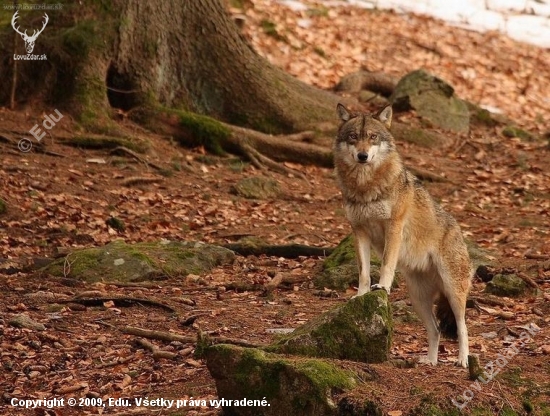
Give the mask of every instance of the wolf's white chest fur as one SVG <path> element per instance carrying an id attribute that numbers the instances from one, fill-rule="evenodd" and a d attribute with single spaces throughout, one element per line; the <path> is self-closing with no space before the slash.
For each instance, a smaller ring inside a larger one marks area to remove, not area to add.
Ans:
<path id="1" fill-rule="evenodd" d="M 382 200 L 380 201 L 373 201 L 366 203 L 353 203 L 345 205 L 346 216 L 353 226 L 367 223 L 371 221 L 390 219 L 391 213 L 391 203 L 387 200 Z"/>

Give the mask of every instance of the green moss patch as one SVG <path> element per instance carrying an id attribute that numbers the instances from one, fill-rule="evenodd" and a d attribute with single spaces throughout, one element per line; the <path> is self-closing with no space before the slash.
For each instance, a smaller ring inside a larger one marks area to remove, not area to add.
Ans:
<path id="1" fill-rule="evenodd" d="M 331 363 L 323 360 L 281 356 L 264 352 L 260 350 L 220 344 L 210 347 L 206 351 L 206 360 L 208 369 L 216 382 L 218 396 L 228 400 L 241 400 L 245 398 L 251 400 L 265 400 L 269 406 L 252 406 L 248 407 L 232 406 L 224 406 L 224 414 L 243 415 L 336 415 L 335 395 L 353 388 L 357 383 L 355 374 L 347 370 L 343 370 Z"/>
<path id="2" fill-rule="evenodd" d="M 235 256 L 233 252 L 222 247 L 215 246 L 202 243 L 186 242 L 171 242 L 167 241 L 127 244 L 121 241 L 115 241 L 103 247 L 78 250 L 64 258 L 58 259 L 43 269 L 46 273 L 56 276 L 64 276 L 90 282 L 102 281 L 113 282 L 141 281 L 162 276 L 180 276 L 184 277 L 190 274 L 202 274 L 219 265 L 231 263 Z"/>
<path id="3" fill-rule="evenodd" d="M 493 277 L 493 278 L 489 283 L 488 281 L 485 292 L 499 296 L 516 297 L 524 295 L 528 289 L 527 285 L 524 280 L 513 274 L 508 275 L 498 274 Z"/>
<path id="4" fill-rule="evenodd" d="M 284 337 L 268 348 L 268 351 L 318 357 L 346 359 L 370 363 L 377 363 L 387 361 L 391 344 L 393 326 L 391 310 L 386 291 L 375 291 L 352 299 L 342 305 L 337 306 L 318 317 L 313 319 L 290 334 Z"/>
<path id="5" fill-rule="evenodd" d="M 516 137 L 526 141 L 535 141 L 536 137 L 532 134 L 531 133 L 516 126 L 510 125 L 503 128 L 502 133 L 505 137 L 507 137 L 511 138 Z"/>
<path id="6" fill-rule="evenodd" d="M 416 70 L 406 75 L 400 79 L 389 100 L 397 111 L 406 111 L 412 109 L 416 110 L 417 114 L 432 124 L 444 129 L 456 132 L 465 133 L 469 131 L 470 113 L 465 102 L 457 97 L 452 86 L 441 79 L 423 70 Z"/>
<path id="7" fill-rule="evenodd" d="M 224 155 L 225 153 L 222 147 L 222 142 L 226 141 L 231 133 L 229 129 L 221 123 L 213 118 L 189 112 L 178 112 L 180 125 L 186 132 L 192 136 L 189 143 L 188 137 L 182 138 L 182 143 L 185 144 L 193 143 L 204 146 L 209 152 L 219 155 Z"/>

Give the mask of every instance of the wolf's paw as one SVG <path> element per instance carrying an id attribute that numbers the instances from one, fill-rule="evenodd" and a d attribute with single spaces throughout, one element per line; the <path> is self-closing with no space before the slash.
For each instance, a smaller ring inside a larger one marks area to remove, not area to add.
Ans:
<path id="1" fill-rule="evenodd" d="M 434 366 L 438 365 L 437 364 L 437 359 L 433 361 L 431 360 L 426 356 L 421 356 L 420 358 L 419 356 L 418 363 L 420 364 L 424 364 Z"/>
<path id="2" fill-rule="evenodd" d="M 461 359 L 459 358 L 454 364 L 455 366 L 460 367 L 467 368 L 468 366 L 468 359 Z"/>
<path id="3" fill-rule="evenodd" d="M 391 290 L 379 284 L 374 284 L 371 286 L 371 290 L 373 291 L 378 290 L 384 290 L 389 294 Z"/>

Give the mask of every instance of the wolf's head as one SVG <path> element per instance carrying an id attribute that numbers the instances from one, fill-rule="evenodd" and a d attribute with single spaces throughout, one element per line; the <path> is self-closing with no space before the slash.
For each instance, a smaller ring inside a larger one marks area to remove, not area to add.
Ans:
<path id="1" fill-rule="evenodd" d="M 395 150 L 394 140 L 389 130 L 391 124 L 392 112 L 391 106 L 387 106 L 377 114 L 373 115 L 358 113 L 351 113 L 343 104 L 337 104 L 337 111 L 342 123 L 339 128 L 338 134 L 334 148 L 335 158 L 349 165 L 360 164 L 367 166 L 377 166 L 391 152 Z"/>

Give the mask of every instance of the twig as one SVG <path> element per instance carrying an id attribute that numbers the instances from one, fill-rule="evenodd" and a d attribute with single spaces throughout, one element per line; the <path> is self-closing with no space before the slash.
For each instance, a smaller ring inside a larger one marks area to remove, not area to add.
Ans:
<path id="1" fill-rule="evenodd" d="M 265 284 L 265 295 L 267 296 L 277 288 L 282 282 L 284 277 L 282 273 L 277 273 L 272 280 Z"/>
<path id="2" fill-rule="evenodd" d="M 416 168 L 408 166 L 407 169 L 413 174 L 417 177 L 422 180 L 425 180 L 431 182 L 448 182 L 450 181 L 446 178 L 440 175 L 418 168 Z"/>
<path id="3" fill-rule="evenodd" d="M 519 277 L 531 287 L 537 289 L 539 288 L 539 285 L 532 279 L 526 274 L 522 272 L 516 272 L 517 276 Z"/>
<path id="4" fill-rule="evenodd" d="M 162 341 L 171 342 L 176 341 L 184 343 L 197 343 L 197 337 L 185 336 L 167 332 L 151 330 L 135 327 L 128 326 L 120 328 L 120 331 L 126 334 L 139 336 L 144 338 L 162 340 Z M 219 336 L 217 337 L 209 337 L 210 342 L 213 344 L 229 344 L 252 348 L 264 347 L 266 345 L 254 343 L 244 340 Z"/>
<path id="5" fill-rule="evenodd" d="M 510 308 L 514 306 L 510 303 L 492 296 L 486 296 L 484 297 L 474 297 L 470 298 L 472 299 L 479 303 L 491 306 L 495 306 L 506 307 Z"/>
<path id="6" fill-rule="evenodd" d="M 163 178 L 143 177 L 131 177 L 122 181 L 122 185 L 125 186 L 130 186 L 143 184 L 147 184 L 161 182 Z"/>
<path id="7" fill-rule="evenodd" d="M 161 171 L 162 167 L 152 162 L 146 160 L 139 155 L 135 152 L 123 146 L 119 146 L 115 148 L 109 153 L 114 154 L 125 154 L 130 156 L 134 158 L 147 166 L 150 166 L 157 170 Z"/>
<path id="8" fill-rule="evenodd" d="M 162 350 L 150 342 L 146 340 L 142 339 L 137 339 L 136 342 L 139 345 L 151 351 L 154 359 L 165 358 L 169 359 L 173 359 L 177 357 L 177 355 L 178 354 L 167 351 Z"/>
<path id="9" fill-rule="evenodd" d="M 176 310 L 169 306 L 160 302 L 149 299 L 126 297 L 99 297 L 95 298 L 76 298 L 65 300 L 56 300 L 55 303 L 75 303 L 87 306 L 102 306 L 106 302 L 113 301 L 117 306 L 126 307 L 137 305 L 144 305 L 156 307 L 166 310 L 172 313 L 176 313 Z"/>

